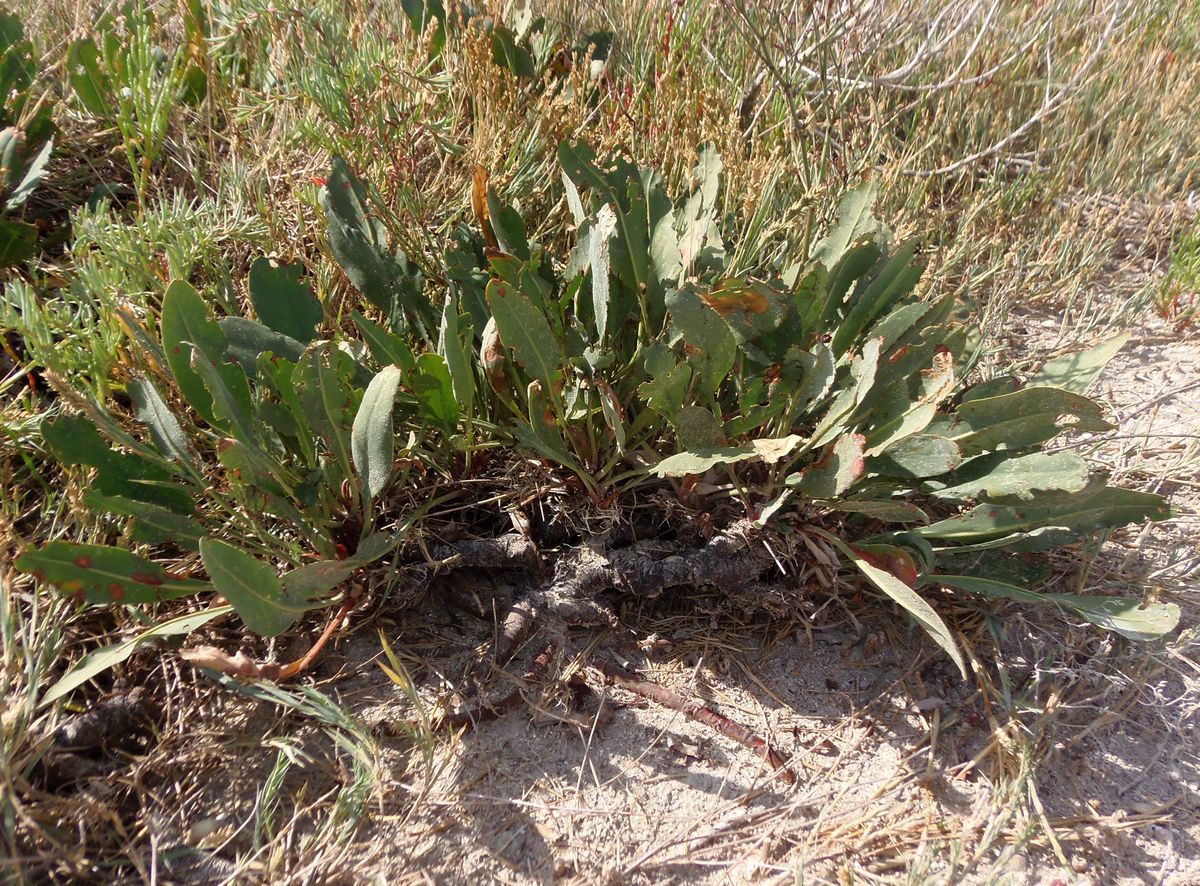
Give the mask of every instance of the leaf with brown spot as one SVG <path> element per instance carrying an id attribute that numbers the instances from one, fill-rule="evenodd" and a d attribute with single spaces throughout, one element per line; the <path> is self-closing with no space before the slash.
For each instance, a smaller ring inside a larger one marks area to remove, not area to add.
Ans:
<path id="1" fill-rule="evenodd" d="M 35 575 L 40 581 L 54 585 L 65 594 L 82 594 L 87 601 L 99 604 L 125 603 L 137 605 L 185 596 L 213 590 L 207 582 L 170 577 L 161 566 L 120 548 L 56 541 L 21 555 L 16 562 L 17 570 Z"/>

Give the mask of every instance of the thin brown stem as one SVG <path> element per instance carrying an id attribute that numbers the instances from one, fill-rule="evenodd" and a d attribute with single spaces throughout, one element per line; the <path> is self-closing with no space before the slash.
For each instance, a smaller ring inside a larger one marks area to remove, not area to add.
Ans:
<path id="1" fill-rule="evenodd" d="M 756 753 L 770 764 L 788 785 L 796 784 L 796 776 L 786 765 L 783 757 L 766 741 L 749 729 L 712 710 L 699 702 L 685 699 L 666 687 L 648 680 L 606 661 L 594 661 L 591 666 L 602 675 L 606 682 L 679 712 L 731 738 Z"/>

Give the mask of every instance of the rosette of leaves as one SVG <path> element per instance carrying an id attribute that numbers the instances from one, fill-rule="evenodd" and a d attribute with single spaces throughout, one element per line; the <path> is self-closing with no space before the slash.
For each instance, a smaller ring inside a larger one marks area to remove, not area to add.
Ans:
<path id="1" fill-rule="evenodd" d="M 474 199 L 479 235 L 461 236 L 448 255 L 451 295 L 443 306 L 443 328 L 480 330 L 469 350 L 457 332 L 439 347 L 463 374 L 462 395 L 525 449 L 572 472 L 596 502 L 620 492 L 670 481 L 681 495 L 727 496 L 739 502 L 757 532 L 820 534 L 850 567 L 905 608 L 963 666 L 948 627 L 916 589 L 925 585 L 1059 606 L 1135 640 L 1159 636 L 1177 623 L 1177 607 L 1121 599 L 1049 595 L 997 579 L 997 551 L 1040 551 L 1095 532 L 1170 516 L 1161 497 L 1112 487 L 1074 451 L 1042 452 L 1043 446 L 1064 433 L 1108 431 L 1102 408 L 1084 394 L 1115 350 L 1113 343 L 1054 362 L 1032 378 L 1001 377 L 964 385 L 971 336 L 951 297 L 934 302 L 915 295 L 922 271 L 917 240 L 897 243 L 871 213 L 874 187 L 865 183 L 845 197 L 835 225 L 806 261 L 786 269 L 728 274 L 719 207 L 721 161 L 710 148 L 702 151 L 690 194 L 671 200 L 657 174 L 617 157 L 601 164 L 584 144 L 564 143 L 559 152 L 565 196 L 577 230 L 576 246 L 561 259 L 530 239 L 520 215 L 477 178 Z M 805 514 L 801 531 L 787 514 Z M 757 560 L 768 571 L 774 557 Z"/>
<path id="2" fill-rule="evenodd" d="M 176 281 L 163 299 L 157 340 L 132 323 L 148 372 L 127 386 L 144 433 L 130 434 L 101 403 L 50 421 L 43 430 L 48 451 L 62 463 L 94 469 L 90 505 L 130 521 L 130 540 L 198 552 L 206 578 L 174 575 L 162 562 L 119 549 L 57 542 L 22 556 L 17 566 L 97 603 L 139 603 L 211 590 L 228 600 L 254 632 L 278 634 L 308 609 L 329 604 L 348 575 L 399 543 L 370 531 L 372 515 L 387 511 L 387 491 L 416 459 L 441 472 L 478 446 L 507 447 L 571 475 L 596 503 L 649 489 L 673 489 L 681 501 L 732 517 L 701 544 L 590 538 L 560 552 L 553 578 L 520 602 L 534 611 L 570 620 L 611 621 L 611 589 L 648 595 L 679 585 L 716 584 L 731 592 L 778 574 L 779 551 L 799 554 L 816 543 L 897 603 L 963 667 L 952 633 L 922 590 L 926 587 L 1054 605 L 1136 640 L 1172 630 L 1179 611 L 1169 604 L 1045 593 L 1004 578 L 1004 551 L 1038 551 L 1095 532 L 1170 516 L 1161 497 L 1111 487 L 1074 452 L 1041 450 L 1063 432 L 1108 430 L 1101 407 L 1085 393 L 1115 349 L 1113 343 L 1051 363 L 1031 378 L 1000 377 L 963 385 L 970 339 L 950 298 L 932 302 L 915 294 L 922 271 L 916 241 L 897 244 L 870 212 L 874 188 L 866 184 L 849 193 L 829 234 L 796 266 L 730 274 L 719 201 L 721 161 L 711 149 L 703 150 L 688 194 L 672 200 L 658 175 L 619 158 L 600 163 L 585 145 L 567 143 L 559 151 L 565 200 L 574 221 L 574 247 L 561 256 L 529 238 L 524 219 L 476 174 L 471 200 L 476 226 L 460 228 L 446 254 L 444 294 L 438 304 L 372 212 L 370 191 L 338 160 L 323 192 L 333 254 L 383 322 L 352 313 L 362 343 L 317 340 L 322 308 L 292 268 L 260 260 L 251 271 L 248 291 L 258 319 L 213 316 L 192 287 Z M 525 538 L 504 538 L 488 550 L 489 568 L 526 567 L 537 551 Z M 469 560 L 451 544 L 438 562 Z"/>

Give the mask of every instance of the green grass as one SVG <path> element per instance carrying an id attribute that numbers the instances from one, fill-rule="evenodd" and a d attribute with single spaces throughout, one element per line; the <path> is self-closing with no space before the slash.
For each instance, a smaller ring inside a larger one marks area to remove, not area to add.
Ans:
<path id="1" fill-rule="evenodd" d="M 561 196 L 555 152 L 560 140 L 578 137 L 662 169 L 671 193 L 685 192 L 698 144 L 712 141 L 726 160 L 723 214 L 747 220 L 736 246 L 734 268 L 806 251 L 847 190 L 868 174 L 881 184 L 880 215 L 900 234 L 929 231 L 927 294 L 967 294 L 980 305 L 983 327 L 996 331 L 1030 305 L 1052 306 L 1073 337 L 1095 338 L 1134 322 L 1151 302 L 1182 329 L 1195 319 L 1200 281 L 1200 235 L 1183 218 L 1154 233 L 1170 251 L 1166 278 L 1137 286 L 1117 306 L 1092 299 L 1129 232 L 1092 208 L 1099 197 L 1148 205 L 1183 204 L 1200 174 L 1200 12 L 1165 0 L 1139 0 L 1112 21 L 1108 7 L 1085 2 L 1003 3 L 976 44 L 973 26 L 905 71 L 936 12 L 913 5 L 882 26 L 805 18 L 799 5 L 787 16 L 707 2 L 545 3 L 545 53 L 581 45 L 597 30 L 615 35 L 607 73 L 593 82 L 581 63 L 561 77 L 520 83 L 493 62 L 490 42 L 475 34 L 452 39 L 432 61 L 428 35 L 416 35 L 398 3 L 206 1 L 203 37 L 177 4 L 139 4 L 155 18 L 134 17 L 113 31 L 120 53 L 103 59 L 112 81 L 110 110 L 96 114 L 71 86 L 64 21 L 85 32 L 108 4 L 61 0 L 22 9 L 59 129 L 52 172 L 21 212 L 66 240 L 25 269 L 6 272 L 0 330 L 11 353 L 0 388 L 1 565 L 23 545 L 64 537 L 118 541 L 119 527 L 81 516 L 85 474 L 62 475 L 43 459 L 38 424 L 64 407 L 49 391 L 52 377 L 103 399 L 120 394 L 137 364 L 135 327 L 153 332 L 166 283 L 182 276 L 231 314 L 244 314 L 247 268 L 262 253 L 303 264 L 332 326 L 344 326 L 360 300 L 331 258 L 314 180 L 328 176 L 330 154 L 341 154 L 376 189 L 389 233 L 437 290 L 444 245 L 458 223 L 471 221 L 470 184 L 474 164 L 485 166 L 499 195 L 539 222 L 529 234 L 563 239 L 570 213 Z M 11 873 L 35 880 L 66 831 L 49 804 L 25 800 L 43 729 L 59 712 L 39 708 L 37 699 L 82 653 L 131 629 L 128 619 L 89 618 L 4 567 L 0 620 L 4 643 L 1 838 L 10 857 L 31 859 Z M 300 692 L 286 702 L 327 725 L 352 771 L 303 851 L 343 840 L 375 788 L 375 748 L 328 700 Z M 261 789 L 249 830 L 260 853 L 276 832 L 287 757 L 281 749 L 274 776 Z M 207 99 L 194 103 L 179 98 L 193 69 L 207 74 Z M 1012 365 L 1014 356 L 991 344 L 983 368 Z M 90 198 L 113 190 L 135 196 L 119 204 Z M 1043 105 L 1067 83 L 1072 86 L 1048 112 Z M 1016 766 L 1012 786 L 1034 777 Z M 423 767 L 433 766 L 423 734 Z M 105 844 L 115 858 L 129 847 Z"/>

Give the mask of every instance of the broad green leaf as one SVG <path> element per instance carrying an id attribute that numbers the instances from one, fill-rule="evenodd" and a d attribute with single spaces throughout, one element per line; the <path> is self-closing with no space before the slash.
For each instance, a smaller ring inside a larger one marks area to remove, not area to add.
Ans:
<path id="1" fill-rule="evenodd" d="M 882 455 L 869 459 L 867 465 L 871 472 L 890 476 L 910 478 L 923 478 L 939 476 L 958 467 L 963 459 L 957 444 L 948 438 L 932 434 L 914 434 L 889 445 Z"/>
<path id="2" fill-rule="evenodd" d="M 955 385 L 954 358 L 945 347 L 929 346 L 931 352 L 928 368 L 920 370 L 917 381 L 906 377 L 882 388 L 876 387 L 872 401 L 868 406 L 873 423 L 868 439 L 870 445 L 866 454 L 872 456 L 881 454 L 899 441 L 925 430 L 936 416 L 938 407 L 953 391 Z M 915 401 L 908 402 L 914 385 L 918 390 Z M 887 364 L 889 371 L 895 367 L 889 360 Z"/>
<path id="3" fill-rule="evenodd" d="M 1038 493 L 1027 503 L 1017 507 L 995 504 L 980 505 L 961 515 L 913 531 L 924 538 L 964 542 L 980 542 L 1043 528 L 1060 528 L 1074 534 L 1137 523 L 1166 519 L 1170 516 L 1170 508 L 1159 495 L 1105 486 L 1103 479 L 1098 479 L 1078 493 Z M 1059 538 L 1048 542 L 1048 547 L 1063 540 Z"/>
<path id="4" fill-rule="evenodd" d="M 396 548 L 402 539 L 399 535 L 393 536 L 380 532 L 363 539 L 354 554 L 342 560 L 329 560 L 306 564 L 287 573 L 282 578 L 282 584 L 286 593 L 296 599 L 312 600 L 329 592 L 348 579 L 357 570 L 372 563 Z"/>
<path id="5" fill-rule="evenodd" d="M 327 216 L 331 250 L 354 286 L 371 302 L 386 312 L 394 309 L 394 281 L 400 272 L 388 246 L 386 232 L 382 223 L 368 215 L 365 189 L 341 157 L 334 157 L 329 177 L 320 194 L 320 200 Z"/>
<path id="6" fill-rule="evenodd" d="M 190 406 L 209 424 L 215 427 L 220 425 L 213 412 L 212 396 L 200 375 L 191 366 L 191 353 L 194 348 L 198 350 L 213 364 L 221 363 L 225 358 L 228 343 L 218 324 L 212 320 L 203 300 L 192 286 L 183 280 L 176 280 L 170 284 L 164 296 L 161 309 L 160 330 L 166 360 L 178 387 Z"/>
<path id="7" fill-rule="evenodd" d="M 858 434 L 845 434 L 832 444 L 823 456 L 799 472 L 788 477 L 786 482 L 800 494 L 813 499 L 825 499 L 836 498 L 850 489 L 863 474 L 865 469 L 863 455 L 864 438 Z"/>
<path id="8" fill-rule="evenodd" d="M 200 541 L 200 553 L 205 567 L 217 592 L 231 604 L 249 629 L 263 636 L 275 636 L 288 629 L 310 608 L 303 599 L 287 593 L 274 567 L 224 542 L 210 536 Z"/>
<path id="9" fill-rule="evenodd" d="M 972 498 L 1014 496 L 1024 500 L 1032 500 L 1036 491 L 1079 492 L 1087 486 L 1089 469 L 1083 458 L 1072 452 L 1050 454 L 1035 452 L 1024 456 L 1008 457 L 1001 453 L 981 456 L 962 465 L 951 479 L 954 485 L 931 491 L 939 499 L 964 501 Z"/>
<path id="10" fill-rule="evenodd" d="M 443 309 L 442 321 L 439 329 L 438 352 L 445 360 L 451 379 L 454 395 L 464 415 L 471 417 L 474 407 L 476 382 L 470 343 L 474 338 L 469 324 L 464 335 L 460 330 L 461 319 L 457 301 L 453 294 L 447 294 Z"/>
<path id="11" fill-rule="evenodd" d="M 850 384 L 837 394 L 827 411 L 814 430 L 809 445 L 810 449 L 820 448 L 840 436 L 846 429 L 846 422 L 862 403 L 874 384 L 879 360 L 879 339 L 870 339 L 863 346 L 862 353 L 850 363 Z"/>
<path id="12" fill-rule="evenodd" d="M 351 316 L 368 347 L 373 358 L 381 365 L 395 364 L 406 370 L 412 370 L 415 365 L 415 359 L 411 350 L 403 338 L 388 331 L 356 311 L 352 311 Z"/>
<path id="13" fill-rule="evenodd" d="M 100 674 L 125 661 L 144 644 L 156 639 L 189 634 L 203 626 L 232 612 L 233 606 L 219 605 L 194 613 L 190 613 L 161 622 L 127 640 L 93 650 L 82 658 L 37 701 L 39 708 L 48 705 L 67 695 Z"/>
<path id="14" fill-rule="evenodd" d="M 207 582 L 174 577 L 157 564 L 123 549 L 106 546 L 55 541 L 17 557 L 16 567 L 19 571 L 31 574 L 41 582 L 52 584 L 63 594 L 81 595 L 90 603 L 142 605 L 213 590 Z"/>
<path id="15" fill-rule="evenodd" d="M 112 83 L 101 62 L 98 48 L 94 40 L 90 38 L 73 41 L 68 49 L 66 64 L 68 75 L 68 81 L 83 105 L 94 116 L 107 119 L 116 112 L 116 104 Z"/>
<path id="16" fill-rule="evenodd" d="M 495 64 L 508 70 L 518 77 L 532 77 L 535 72 L 533 58 L 527 49 L 516 41 L 516 36 L 509 28 L 498 25 L 492 28 L 492 57 Z"/>
<path id="17" fill-rule="evenodd" d="M 907 502 L 898 501 L 861 499 L 852 498 L 839 501 L 817 501 L 813 503 L 834 511 L 861 514 L 884 522 L 897 523 L 928 523 L 929 519 L 925 512 L 915 505 Z"/>
<path id="18" fill-rule="evenodd" d="M 655 342 L 645 349 L 644 366 L 651 379 L 640 386 L 639 393 L 644 402 L 653 410 L 669 420 L 673 419 L 683 407 L 692 375 L 692 368 L 686 363 L 676 363 L 674 355 L 661 343 Z"/>
<path id="19" fill-rule="evenodd" d="M 664 459 L 655 466 L 655 473 L 660 477 L 673 477 L 702 474 L 719 464 L 733 464 L 750 460 L 774 464 L 791 454 L 805 439 L 797 435 L 791 435 L 783 438 L 759 439 L 742 446 L 721 447 L 690 452 L 681 452 Z"/>
<path id="20" fill-rule="evenodd" d="M 697 405 L 687 405 L 670 419 L 677 436 L 679 446 L 686 450 L 699 451 L 714 449 L 724 443 L 722 425 L 710 409 Z"/>
<path id="21" fill-rule="evenodd" d="M 134 530 L 132 534 L 135 541 L 152 544 L 157 544 L 166 541 L 172 541 L 189 550 L 197 551 L 199 541 L 204 533 L 198 522 L 190 517 L 157 505 L 120 496 L 107 496 L 95 488 L 86 493 L 84 503 L 90 510 L 131 517 L 134 521 Z"/>
<path id="22" fill-rule="evenodd" d="M 736 354 L 736 343 L 733 333 L 718 313 L 707 305 L 693 292 L 687 289 L 678 289 L 666 295 L 666 306 L 673 324 L 689 351 L 689 362 L 699 370 L 708 390 L 716 391 L 732 367 Z"/>
<path id="23" fill-rule="evenodd" d="M 493 189 L 489 187 L 487 191 L 488 215 L 487 219 L 496 237 L 499 248 L 503 251 L 522 261 L 530 261 L 528 237 L 523 221 L 519 213 L 512 207 L 499 200 Z"/>
<path id="24" fill-rule="evenodd" d="M 934 609 L 910 587 L 890 572 L 872 565 L 865 558 L 835 536 L 818 529 L 813 530 L 832 543 L 877 587 L 897 603 L 919 623 L 936 643 L 944 649 L 958 667 L 964 678 L 968 675 L 966 665 L 949 629 Z"/>
<path id="25" fill-rule="evenodd" d="M 312 346 L 293 371 L 293 383 L 309 427 L 326 442 L 342 475 L 338 481 L 352 479 L 353 475 L 350 434 L 356 408 L 355 397 L 350 385 L 356 366 L 349 356 L 331 344 Z"/>
<path id="26" fill-rule="evenodd" d="M 282 333 L 277 332 L 258 322 L 240 317 L 224 317 L 217 322 L 228 342 L 226 360 L 241 367 L 250 378 L 255 376 L 260 355 L 269 352 L 293 362 L 299 361 L 305 350 L 305 344 Z"/>
<path id="27" fill-rule="evenodd" d="M 924 270 L 914 259 L 918 243 L 915 239 L 907 242 L 888 258 L 876 277 L 860 292 L 855 294 L 848 305 L 845 317 L 835 330 L 830 346 L 834 353 L 839 356 L 844 353 L 860 339 L 864 329 L 912 291 Z"/>
<path id="28" fill-rule="evenodd" d="M 806 327 L 818 331 L 835 332 L 846 310 L 846 299 L 852 295 L 851 291 L 855 283 L 861 281 L 884 260 L 883 244 L 873 237 L 852 244 L 842 258 L 829 269 L 828 285 L 821 311 L 806 318 Z M 819 306 L 814 303 L 812 310 Z"/>
<path id="29" fill-rule="evenodd" d="M 578 463 L 568 450 L 564 435 L 560 432 L 555 413 L 543 390 L 541 382 L 535 380 L 528 383 L 526 392 L 528 424 L 518 424 L 514 429 L 521 441 L 544 456 L 573 469 L 577 469 Z"/>
<path id="30" fill-rule="evenodd" d="M 211 398 L 211 408 L 214 426 L 227 431 L 246 445 L 257 446 L 259 441 L 248 381 L 245 372 L 237 365 L 230 363 L 215 363 L 200 349 L 192 348 L 191 367 L 201 379 Z"/>
<path id="31" fill-rule="evenodd" d="M 250 268 L 248 280 L 249 296 L 259 319 L 272 330 L 302 343 L 311 342 L 323 318 L 322 306 L 310 287 L 299 280 L 302 264 L 281 264 L 261 256 L 253 262 Z"/>
<path id="32" fill-rule="evenodd" d="M 10 193 L 5 205 L 6 212 L 13 212 L 20 208 L 41 182 L 45 175 L 47 166 L 53 147 L 53 140 L 48 140 L 29 164 L 23 177 Z"/>
<path id="33" fill-rule="evenodd" d="M 0 220 L 0 268 L 8 267 L 25 261 L 33 257 L 37 251 L 38 232 L 34 226 L 23 222 L 11 220 Z"/>
<path id="34" fill-rule="evenodd" d="M 180 485 L 168 471 L 141 455 L 117 450 L 101 435 L 92 422 L 82 416 L 64 415 L 43 421 L 41 430 L 44 441 L 59 462 L 65 465 L 88 465 L 98 469 L 91 486 L 104 495 L 117 495 L 164 506 L 179 514 L 188 515 L 194 512 L 194 491 Z"/>
<path id="35" fill-rule="evenodd" d="M 321 190 L 319 199 L 327 215 L 330 249 L 353 285 L 373 304 L 385 312 L 394 324 L 411 325 L 418 334 L 425 336 L 435 328 L 432 304 L 421 291 L 419 276 L 408 264 L 407 257 L 389 247 L 386 228 L 380 220 L 369 215 L 365 188 L 342 158 L 335 156 L 327 183 Z"/>
<path id="36" fill-rule="evenodd" d="M 821 402 L 830 391 L 837 376 L 835 361 L 831 350 L 823 343 L 819 342 L 814 345 L 810 354 L 802 355 L 812 360 L 805 360 L 804 378 L 796 396 L 796 403 L 801 413 L 807 412 L 809 405 Z"/>
<path id="37" fill-rule="evenodd" d="M 1029 381 L 1029 386 L 1045 386 L 1059 388 L 1080 395 L 1086 394 L 1112 357 L 1130 340 L 1130 333 L 1122 333 L 1087 350 L 1062 356 L 1049 361 Z"/>
<path id="38" fill-rule="evenodd" d="M 723 165 L 722 160 L 714 145 L 707 143 L 701 149 L 698 162 L 693 171 L 694 189 L 679 211 L 676 225 L 681 263 L 684 268 L 690 268 L 704 246 L 714 226 L 714 215 Z"/>
<path id="39" fill-rule="evenodd" d="M 514 358 L 528 373 L 530 377 L 541 382 L 545 391 L 553 391 L 562 374 L 566 359 L 562 343 L 554 334 L 546 318 L 524 294 L 497 280 L 488 283 L 487 296 L 502 343 L 512 350 Z"/>
<path id="40" fill-rule="evenodd" d="M 591 229 L 589 240 L 589 258 L 592 280 L 592 307 L 597 333 L 596 343 L 599 347 L 604 345 L 607 333 L 610 293 L 609 272 L 609 241 L 615 233 L 617 218 L 610 204 L 606 204 L 598 211 L 595 225 Z"/>
<path id="41" fill-rule="evenodd" d="M 147 426 L 155 445 L 163 455 L 195 470 L 197 466 L 192 447 L 177 418 L 152 382 L 146 378 L 135 378 L 127 384 L 126 389 L 134 404 L 136 417 Z"/>
<path id="42" fill-rule="evenodd" d="M 989 579 L 958 575 L 931 575 L 927 581 L 986 596 L 1013 600 L 1026 603 L 1055 605 L 1080 616 L 1095 625 L 1115 632 L 1133 641 L 1147 641 L 1156 639 L 1174 630 L 1180 619 L 1180 608 L 1172 603 L 1151 602 L 1147 603 L 1130 598 L 1038 593 L 1013 585 Z"/>
<path id="43" fill-rule="evenodd" d="M 830 269 L 840 260 L 852 243 L 864 237 L 875 235 L 880 227 L 870 214 L 879 191 L 874 179 L 868 179 L 849 191 L 843 198 L 839 207 L 837 222 L 826 238 L 815 246 L 811 254 L 813 259 Z"/>
<path id="44" fill-rule="evenodd" d="M 383 489 L 392 471 L 394 455 L 394 441 L 393 418 L 395 395 L 402 377 L 402 370 L 394 365 L 383 368 L 370 382 L 364 394 L 352 427 L 351 441 L 353 462 L 370 495 L 374 497 Z"/>
<path id="45" fill-rule="evenodd" d="M 582 202 L 580 193 L 574 182 L 565 171 L 560 171 L 560 177 L 563 184 L 567 202 L 572 215 L 573 220 L 576 227 L 583 225 L 586 215 Z"/>
<path id="46" fill-rule="evenodd" d="M 418 357 L 416 363 L 416 370 L 410 380 L 410 386 L 419 406 L 422 415 L 446 432 L 452 432 L 456 426 L 460 413 L 460 405 L 454 393 L 453 382 L 445 359 L 438 353 L 428 352 Z"/>
<path id="47" fill-rule="evenodd" d="M 1064 431 L 1101 432 L 1113 428 L 1104 418 L 1101 407 L 1090 399 L 1070 392 L 1048 387 L 1029 387 L 1012 393 L 963 403 L 956 410 L 953 437 L 964 453 L 984 452 L 1001 448 L 1012 450 L 1027 448 L 1054 438 Z"/>
<path id="48" fill-rule="evenodd" d="M 435 58 L 441 54 L 446 40 L 446 12 L 440 0 L 401 0 L 401 6 L 415 32 L 423 37 L 432 26 L 432 35 L 430 39 L 430 58 Z"/>

